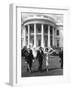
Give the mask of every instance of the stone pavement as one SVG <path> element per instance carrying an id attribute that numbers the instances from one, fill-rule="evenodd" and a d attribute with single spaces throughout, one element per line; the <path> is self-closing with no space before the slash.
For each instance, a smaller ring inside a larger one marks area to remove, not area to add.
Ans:
<path id="1" fill-rule="evenodd" d="M 39 76 L 52 76 L 63 75 L 63 69 L 49 69 L 48 73 L 47 71 L 46 73 L 46 70 L 45 70 L 41 72 L 37 71 L 33 72 L 30 73 L 30 72 L 23 73 L 22 76 L 22 77 L 26 77 Z"/>
<path id="2" fill-rule="evenodd" d="M 45 59 L 43 62 L 42 69 L 43 71 L 42 72 L 38 72 L 38 68 L 39 64 L 37 60 L 36 61 L 32 63 L 32 73 L 27 72 L 27 64 L 24 59 L 25 58 L 22 58 L 21 67 L 22 71 L 21 69 L 22 73 L 22 76 L 26 76 L 24 77 L 29 76 L 44 76 L 48 75 L 46 76 L 51 75 L 62 75 L 63 74 L 63 70 L 61 69 L 60 68 L 60 61 L 59 63 L 60 58 L 57 56 L 49 56 L 49 65 L 48 69 L 49 67 L 49 72 L 47 73 L 45 69 L 46 69 Z"/>

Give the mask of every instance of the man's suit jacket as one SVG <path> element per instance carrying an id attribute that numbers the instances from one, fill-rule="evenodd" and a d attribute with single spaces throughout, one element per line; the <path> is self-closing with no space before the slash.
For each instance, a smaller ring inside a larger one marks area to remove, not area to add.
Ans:
<path id="1" fill-rule="evenodd" d="M 41 53 L 40 50 L 38 50 L 37 53 L 37 58 L 39 61 L 43 61 L 43 54 L 44 54 L 42 50 L 41 49 Z"/>

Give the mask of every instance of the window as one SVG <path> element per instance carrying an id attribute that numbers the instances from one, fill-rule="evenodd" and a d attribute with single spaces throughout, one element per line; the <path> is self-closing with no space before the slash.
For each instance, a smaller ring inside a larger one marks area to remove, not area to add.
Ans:
<path id="1" fill-rule="evenodd" d="M 25 26 L 26 30 L 26 34 L 28 34 L 28 26 Z"/>
<path id="2" fill-rule="evenodd" d="M 34 24 L 30 24 L 30 33 L 34 33 Z"/>
<path id="3" fill-rule="evenodd" d="M 50 32 L 51 36 L 53 32 L 52 29 L 54 27 L 50 26 Z"/>
<path id="4" fill-rule="evenodd" d="M 26 45 L 28 45 L 28 26 L 27 25 L 25 26 L 26 32 Z"/>
<path id="5" fill-rule="evenodd" d="M 44 27 L 44 33 L 47 34 L 48 34 L 48 25 L 45 24 Z"/>
<path id="6" fill-rule="evenodd" d="M 50 27 L 50 44 L 52 48 L 53 44 L 53 29 L 52 31 L 53 27 L 51 25 Z"/>
<path id="7" fill-rule="evenodd" d="M 41 24 L 38 24 L 36 25 L 37 33 L 41 33 Z"/>
<path id="8" fill-rule="evenodd" d="M 44 46 L 47 47 L 48 47 L 48 35 L 44 35 Z"/>
<path id="9" fill-rule="evenodd" d="M 34 44 L 34 24 L 30 24 L 30 42 L 33 46 Z"/>
<path id="10" fill-rule="evenodd" d="M 59 35 L 59 30 L 57 30 L 57 35 Z"/>
<path id="11" fill-rule="evenodd" d="M 59 47 L 59 40 L 57 40 L 57 47 Z"/>
<path id="12" fill-rule="evenodd" d="M 41 46 L 41 40 L 38 40 L 38 46 Z"/>
<path id="13" fill-rule="evenodd" d="M 50 44 L 52 48 L 53 44 L 53 38 L 52 40 L 53 36 L 51 34 L 50 36 Z"/>
<path id="14" fill-rule="evenodd" d="M 33 46 L 34 44 L 34 35 L 30 35 L 30 42 Z"/>
<path id="15" fill-rule="evenodd" d="M 28 36 L 26 36 L 26 45 L 28 45 Z"/>
<path id="16" fill-rule="evenodd" d="M 41 35 L 37 35 L 37 42 L 36 40 L 37 43 L 37 47 L 41 46 Z"/>

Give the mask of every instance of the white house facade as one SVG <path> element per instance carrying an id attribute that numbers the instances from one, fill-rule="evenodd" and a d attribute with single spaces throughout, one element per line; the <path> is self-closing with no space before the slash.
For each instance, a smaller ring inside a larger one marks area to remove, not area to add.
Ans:
<path id="1" fill-rule="evenodd" d="M 29 47 L 30 45 L 30 44 L 35 48 L 39 47 L 40 46 L 44 48 L 49 47 L 49 48 L 52 47 L 63 47 L 63 24 L 60 22 L 56 22 L 58 21 L 54 18 L 50 16 L 42 15 L 31 15 L 29 16 L 28 16 L 23 19 L 21 27 L 22 27 L 21 30 L 21 47 L 23 48 L 25 46 Z"/>

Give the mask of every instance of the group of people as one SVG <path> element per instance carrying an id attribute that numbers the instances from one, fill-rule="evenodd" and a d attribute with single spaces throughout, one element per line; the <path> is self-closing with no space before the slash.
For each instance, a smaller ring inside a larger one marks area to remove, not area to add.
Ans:
<path id="1" fill-rule="evenodd" d="M 27 63 L 29 72 L 31 72 L 32 65 L 32 61 L 33 62 L 36 60 L 38 60 L 39 64 L 38 70 L 41 71 L 42 71 L 42 67 L 43 61 L 44 59 L 46 63 L 46 69 L 48 73 L 48 67 L 49 63 L 48 62 L 49 58 L 49 54 L 51 54 L 52 52 L 51 53 L 48 51 L 50 51 L 47 47 L 44 53 L 44 51 L 42 47 L 38 47 L 40 48 L 37 50 L 34 48 L 27 48 L 25 45 L 24 48 L 22 50 L 22 57 L 24 57 L 24 59 Z M 63 68 L 63 57 L 62 59 L 63 55 L 62 57 L 63 52 L 62 54 L 60 51 L 59 56 L 61 59 L 61 68 Z"/>
<path id="2" fill-rule="evenodd" d="M 23 56 L 28 65 L 28 69 L 30 73 L 31 71 L 32 66 L 32 62 L 34 62 L 36 60 L 38 60 L 39 64 L 38 70 L 41 71 L 42 71 L 42 67 L 43 61 L 45 58 L 46 60 L 47 72 L 48 70 L 48 53 L 45 54 L 42 47 L 39 47 L 39 49 L 37 51 L 34 47 L 33 49 L 29 48 L 28 48 L 25 46 L 22 50 L 22 58 Z M 48 51 L 48 50 L 47 49 L 47 51 Z"/>

